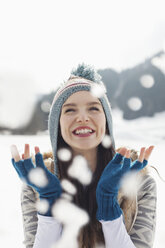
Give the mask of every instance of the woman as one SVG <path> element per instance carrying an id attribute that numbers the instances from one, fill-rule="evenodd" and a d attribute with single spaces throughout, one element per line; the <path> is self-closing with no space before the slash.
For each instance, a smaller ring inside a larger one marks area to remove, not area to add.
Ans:
<path id="1" fill-rule="evenodd" d="M 60 239 L 63 228 L 62 224 L 52 217 L 52 207 L 62 196 L 61 180 L 65 178 L 74 184 L 77 189 L 77 193 L 73 198 L 72 202 L 81 208 L 86 210 L 90 218 L 89 222 L 81 228 L 78 238 L 79 247 L 95 247 L 96 244 L 105 243 L 105 247 L 145 248 L 151 248 L 153 244 L 155 225 L 156 199 L 156 187 L 155 182 L 147 172 L 146 166 L 150 155 L 153 149 L 153 145 L 148 148 L 143 147 L 134 162 L 132 162 L 132 152 L 123 146 L 115 155 L 115 147 L 113 135 L 111 109 L 106 94 L 105 89 L 99 75 L 92 68 L 81 64 L 72 74 L 68 81 L 61 86 L 55 95 L 50 112 L 48 124 L 53 153 L 54 165 L 54 169 L 53 174 L 48 171 L 44 163 L 38 147 L 35 147 L 36 166 L 42 168 L 46 173 L 48 180 L 48 184 L 44 187 L 37 186 L 29 180 L 28 176 L 29 172 L 34 166 L 30 158 L 29 145 L 25 145 L 25 150 L 22 161 L 15 145 L 13 146 L 12 153 L 12 161 L 15 168 L 20 177 L 26 180 L 28 186 L 23 188 L 22 197 L 22 203 L 26 248 L 34 247 L 36 248 L 49 247 Z M 87 161 L 93 175 L 91 183 L 85 186 L 68 174 L 68 169 L 73 160 L 78 155 L 83 156 Z M 141 179 L 141 182 L 137 194 L 134 199 L 124 196 L 120 187 L 121 180 L 126 173 L 131 171 L 135 171 Z M 37 215 L 37 211 L 35 206 L 36 198 L 36 191 L 39 195 L 40 199 L 47 199 L 49 203 L 49 208 L 46 213 Z M 57 150 L 66 147 L 72 152 L 72 157 L 68 162 L 64 162 L 59 159 L 57 155 Z M 110 136 L 111 142 L 110 148 L 106 148 L 101 144 L 105 134 Z M 104 92 L 98 97 L 92 95 L 90 91 L 95 86 L 100 87 L 100 91 Z"/>

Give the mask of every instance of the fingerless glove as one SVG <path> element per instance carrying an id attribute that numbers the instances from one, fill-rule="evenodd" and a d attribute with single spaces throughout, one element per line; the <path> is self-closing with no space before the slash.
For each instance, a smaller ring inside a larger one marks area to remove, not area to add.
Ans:
<path id="1" fill-rule="evenodd" d="M 126 158 L 117 152 L 114 157 L 108 164 L 103 171 L 103 172 L 98 183 L 96 190 L 96 198 L 98 207 L 96 215 L 97 220 L 113 220 L 119 218 L 122 213 L 122 211 L 118 203 L 117 199 L 118 191 L 120 187 L 120 183 L 121 179 L 125 173 L 126 173 L 133 170 L 137 171 L 143 169 L 147 164 L 147 160 L 144 160 L 143 163 L 142 163 L 137 160 L 133 163 L 131 165 L 131 160 L 130 158 Z"/>
<path id="2" fill-rule="evenodd" d="M 43 215 L 47 216 L 51 216 L 51 210 L 52 206 L 54 203 L 60 196 L 62 192 L 62 188 L 59 179 L 47 169 L 44 163 L 43 158 L 41 153 L 37 153 L 35 156 L 36 167 L 33 163 L 31 158 L 23 160 L 21 160 L 17 162 L 16 163 L 14 159 L 12 159 L 12 163 L 20 178 L 24 181 L 26 181 L 27 184 L 35 189 L 39 194 L 40 199 L 46 199 L 49 203 L 49 207 L 48 211 Z M 36 168 L 40 168 L 43 170 L 48 181 L 47 185 L 43 187 L 39 187 L 29 180 L 29 176 L 28 176 L 31 171 L 31 170 L 35 170 Z"/>

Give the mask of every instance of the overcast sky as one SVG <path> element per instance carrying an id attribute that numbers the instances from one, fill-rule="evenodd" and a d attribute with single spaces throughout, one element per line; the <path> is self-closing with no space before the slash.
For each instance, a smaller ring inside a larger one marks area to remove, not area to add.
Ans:
<path id="1" fill-rule="evenodd" d="M 0 76 L 5 72 L 24 73 L 28 74 L 36 84 L 39 91 L 48 91 L 53 88 L 63 80 L 67 78 L 72 67 L 83 61 L 90 64 L 94 65 L 97 69 L 110 67 L 119 71 L 125 68 L 131 67 L 138 63 L 142 62 L 148 57 L 156 53 L 164 47 L 165 43 L 165 25 L 164 0 L 82 0 L 18 0 L 0 0 Z"/>

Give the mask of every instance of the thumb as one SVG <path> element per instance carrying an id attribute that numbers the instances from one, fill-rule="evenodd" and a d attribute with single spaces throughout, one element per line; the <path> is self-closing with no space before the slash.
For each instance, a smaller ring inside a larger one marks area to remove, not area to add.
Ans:
<path id="1" fill-rule="evenodd" d="M 110 161 L 114 161 L 113 162 L 118 164 L 122 162 L 123 158 L 124 158 L 123 155 L 119 154 L 121 153 L 116 153 L 112 160 Z"/>
<path id="2" fill-rule="evenodd" d="M 44 162 L 43 157 L 41 153 L 37 153 L 36 155 L 35 153 L 35 159 L 36 167 L 39 167 L 45 169 L 46 168 Z"/>

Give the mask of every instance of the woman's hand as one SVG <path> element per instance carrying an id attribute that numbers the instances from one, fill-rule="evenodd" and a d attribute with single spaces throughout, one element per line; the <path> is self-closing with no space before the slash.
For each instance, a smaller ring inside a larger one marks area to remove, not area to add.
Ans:
<path id="1" fill-rule="evenodd" d="M 12 157 L 15 161 L 16 162 L 20 161 L 21 159 L 21 157 L 16 146 L 14 145 L 12 145 L 11 148 L 11 153 Z M 22 153 L 22 159 L 29 159 L 30 157 L 30 149 L 29 144 L 25 144 L 24 153 L 23 155 Z M 39 151 L 40 153 L 39 147 L 35 147 L 35 153 L 36 155 Z"/>
<path id="2" fill-rule="evenodd" d="M 121 178 L 128 172 L 131 171 L 138 171 L 142 169 L 147 165 L 149 157 L 154 147 L 150 146 L 149 148 L 145 149 L 145 147 L 141 148 L 140 154 L 137 160 L 132 163 L 131 164 L 130 154 L 130 150 L 124 147 L 119 150 L 105 168 L 101 176 L 96 189 L 96 197 L 98 206 L 97 217 L 98 220 L 113 220 L 119 217 L 122 213 L 122 212 L 119 205 L 117 201 L 117 196 L 120 185 Z"/>
<path id="3" fill-rule="evenodd" d="M 40 152 L 39 147 L 35 147 L 35 159 L 36 165 L 34 165 L 31 158 L 30 157 L 30 149 L 28 144 L 25 145 L 24 153 L 21 160 L 21 158 L 17 148 L 15 145 L 11 146 L 12 162 L 12 163 L 20 178 L 25 181 L 28 185 L 32 187 L 39 193 L 40 199 L 46 199 L 49 203 L 49 209 L 47 213 L 43 215 L 46 215 L 51 216 L 51 208 L 55 200 L 59 198 L 61 194 L 62 190 L 59 179 L 47 169 L 44 163 L 42 155 Z M 44 177 L 44 182 L 40 181 L 43 179 L 40 177 Z M 29 176 L 33 174 L 33 177 Z"/>

